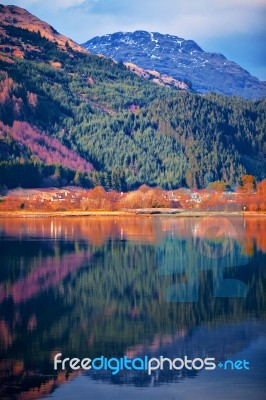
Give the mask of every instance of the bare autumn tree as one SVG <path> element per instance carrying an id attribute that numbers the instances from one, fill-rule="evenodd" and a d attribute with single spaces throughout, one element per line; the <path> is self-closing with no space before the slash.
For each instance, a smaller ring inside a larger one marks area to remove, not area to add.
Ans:
<path id="1" fill-rule="evenodd" d="M 108 210 L 112 209 L 112 205 L 108 197 L 108 193 L 105 191 L 103 187 L 99 186 L 96 187 L 88 191 L 85 196 L 83 196 L 80 202 L 80 205 L 83 210 Z"/>
<path id="2" fill-rule="evenodd" d="M 249 195 L 255 192 L 255 177 L 252 175 L 243 175 L 241 178 L 240 186 L 238 188 L 239 192 Z"/>

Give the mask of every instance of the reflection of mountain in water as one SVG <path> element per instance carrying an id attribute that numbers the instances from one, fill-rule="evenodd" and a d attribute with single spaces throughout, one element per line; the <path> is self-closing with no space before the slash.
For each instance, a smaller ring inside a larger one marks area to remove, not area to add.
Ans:
<path id="1" fill-rule="evenodd" d="M 103 219 L 89 219 L 82 220 L 47 220 L 38 224 L 30 221 L 28 227 L 24 221 L 3 222 L 0 245 L 5 267 L 0 270 L 2 300 L 0 306 L 1 319 L 0 323 L 1 375 L 1 398 L 18 398 L 22 391 L 33 397 L 32 389 L 38 387 L 51 391 L 69 376 L 61 373 L 57 376 L 53 370 L 52 359 L 54 353 L 59 351 L 69 357 L 122 356 L 126 354 L 158 354 L 167 355 L 184 353 L 200 355 L 203 350 L 223 358 L 229 353 L 233 354 L 249 344 L 262 331 L 259 323 L 250 324 L 243 321 L 265 319 L 265 298 L 263 288 L 265 283 L 266 273 L 264 268 L 266 255 L 257 249 L 263 249 L 262 237 L 265 232 L 265 222 L 232 221 L 234 229 L 233 248 L 229 242 L 230 251 L 238 250 L 247 261 L 246 265 L 223 267 L 223 278 L 239 280 L 246 286 L 246 296 L 237 298 L 213 297 L 213 275 L 211 269 L 203 268 L 198 275 L 199 291 L 198 302 L 165 302 L 165 292 L 169 286 L 186 283 L 186 270 L 179 273 L 160 274 L 161 260 L 176 266 L 177 251 L 179 260 L 194 260 L 193 245 L 204 239 L 203 230 L 198 230 L 200 219 L 149 218 Z M 156 377 L 157 381 L 177 379 L 166 374 Z M 213 245 L 220 246 L 227 239 L 220 235 Z M 144 378 L 135 374 L 135 384 L 139 384 Z M 20 236 L 20 241 L 14 240 L 15 233 Z M 37 399 L 41 392 L 35 392 Z M 190 253 L 183 257 L 182 252 Z M 132 378 L 124 376 L 125 381 Z M 221 349 L 221 342 L 225 344 Z"/>

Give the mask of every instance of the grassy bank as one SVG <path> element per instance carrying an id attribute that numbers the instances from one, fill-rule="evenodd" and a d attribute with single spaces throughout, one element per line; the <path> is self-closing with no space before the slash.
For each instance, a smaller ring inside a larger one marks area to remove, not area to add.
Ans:
<path id="1" fill-rule="evenodd" d="M 15 218 L 41 218 L 64 217 L 101 217 L 121 217 L 144 216 L 149 216 L 194 217 L 204 217 L 225 216 L 232 217 L 236 216 L 257 217 L 266 217 L 266 212 L 256 212 L 252 211 L 248 212 L 238 211 L 229 212 L 223 211 L 200 211 L 169 209 L 128 209 L 130 210 L 114 211 L 106 211 L 102 210 L 96 211 L 82 211 L 78 210 L 74 211 L 73 210 L 67 211 L 37 211 L 35 212 L 22 210 L 16 211 L 0 211 L 0 218 L 10 217 Z"/>

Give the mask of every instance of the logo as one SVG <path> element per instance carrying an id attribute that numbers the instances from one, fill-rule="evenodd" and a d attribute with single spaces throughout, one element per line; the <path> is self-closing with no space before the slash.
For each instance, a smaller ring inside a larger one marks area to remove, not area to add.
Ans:
<path id="1" fill-rule="evenodd" d="M 182 358 L 177 357 L 173 359 L 161 356 L 158 358 L 150 358 L 147 356 L 130 359 L 126 356 L 119 358 L 114 357 L 110 358 L 107 358 L 103 356 L 92 359 L 88 358 L 78 359 L 80 358 L 62 358 L 62 353 L 57 353 L 54 357 L 54 370 L 64 370 L 68 369 L 77 370 L 82 369 L 86 371 L 92 370 L 97 371 L 103 370 L 107 371 L 108 370 L 112 371 L 112 375 L 116 375 L 123 370 L 134 371 L 147 371 L 148 375 L 152 375 L 156 371 L 161 370 L 176 370 L 178 371 L 183 369 L 200 371 L 198 370 L 214 370 L 218 367 L 225 370 L 249 370 L 249 362 L 246 360 L 238 360 L 234 361 L 230 359 L 216 364 L 215 358 L 207 357 L 203 359 L 199 357 L 192 359 L 186 356 Z"/>
<path id="2" fill-rule="evenodd" d="M 212 217 L 210 218 L 203 218 L 194 224 L 188 220 L 187 224 L 184 228 L 183 239 L 182 234 L 175 235 L 167 235 L 160 244 L 157 249 L 157 264 L 159 268 L 159 274 L 164 275 L 180 275 L 182 282 L 167 287 L 165 291 L 165 300 L 169 302 L 197 302 L 199 298 L 199 273 L 206 271 L 211 271 L 213 282 L 213 297 L 230 298 L 238 298 L 245 297 L 247 293 L 247 288 L 245 283 L 238 279 L 234 279 L 224 278 L 224 270 L 233 267 L 240 267 L 247 264 L 249 258 L 243 254 L 242 244 L 244 236 L 244 221 L 238 218 L 232 221 L 222 217 Z"/>
<path id="3" fill-rule="evenodd" d="M 97 371 L 102 370 L 111 370 L 113 376 L 124 370 L 147 371 L 150 376 L 153 371 L 166 369 L 173 370 L 180 370 L 184 368 L 188 370 L 199 370 L 203 369 L 208 370 L 216 369 L 215 358 L 207 358 L 203 359 L 199 358 L 190 359 L 186 356 L 183 358 L 178 358 L 172 359 L 161 356 L 158 358 L 150 358 L 147 356 L 130 359 L 126 356 L 119 358 L 111 357 L 113 358 L 107 358 L 103 356 L 92 359 L 88 358 L 81 359 L 77 358 L 62 358 L 62 353 L 57 353 L 54 357 L 54 369 L 56 370 L 59 368 L 64 370 L 68 368 L 74 370 L 82 369 L 88 371 L 92 369 Z"/>

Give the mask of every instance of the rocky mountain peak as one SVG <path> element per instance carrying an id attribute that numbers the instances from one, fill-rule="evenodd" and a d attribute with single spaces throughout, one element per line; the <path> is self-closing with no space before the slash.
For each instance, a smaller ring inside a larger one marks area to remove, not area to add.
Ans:
<path id="1" fill-rule="evenodd" d="M 118 32 L 96 37 L 87 41 L 83 46 L 93 53 L 99 53 L 103 55 L 120 61 L 132 63 L 146 70 L 153 70 L 189 84 L 193 90 L 201 93 L 214 92 L 229 95 L 236 95 L 248 98 L 262 98 L 266 96 L 266 83 L 259 80 L 233 61 L 229 61 L 223 54 L 206 52 L 193 40 L 186 40 L 177 36 L 155 32 L 148 32 L 143 30 L 139 30 L 134 32 Z"/>

